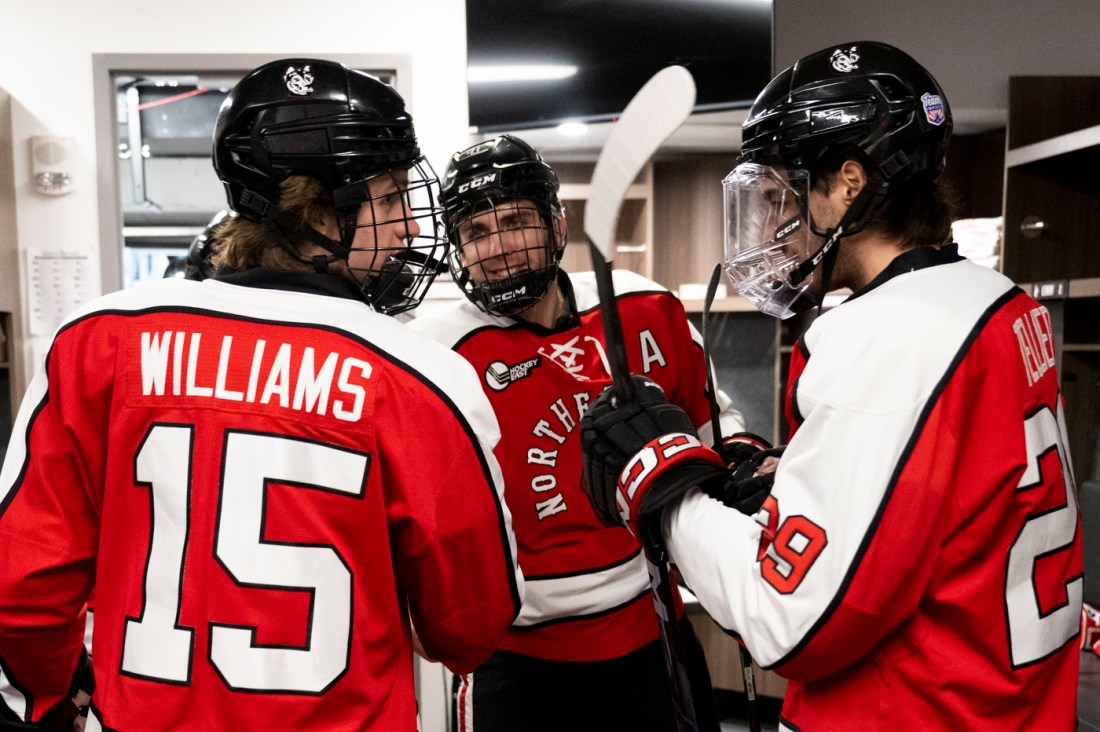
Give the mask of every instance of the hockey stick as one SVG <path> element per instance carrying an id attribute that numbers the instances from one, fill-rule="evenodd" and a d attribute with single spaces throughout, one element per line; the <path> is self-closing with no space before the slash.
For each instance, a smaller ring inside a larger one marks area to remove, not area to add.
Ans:
<path id="1" fill-rule="evenodd" d="M 709 331 L 710 311 L 722 271 L 722 266 L 719 262 L 714 269 L 706 293 L 702 316 L 702 332 L 704 360 L 706 365 L 706 377 L 707 389 L 710 396 L 710 413 L 715 447 L 726 464 L 730 462 L 726 452 L 720 419 L 710 349 L 711 340 Z M 746 699 L 749 726 L 750 732 L 760 732 L 759 712 L 756 700 L 755 681 L 753 671 L 751 654 L 741 643 L 737 643 Z"/>
<path id="2" fill-rule="evenodd" d="M 679 127 L 692 111 L 695 99 L 695 85 L 690 73 L 681 66 L 670 66 L 655 74 L 633 98 L 613 127 L 595 166 L 585 211 L 584 228 L 589 242 L 599 297 L 610 373 L 615 397 L 621 402 L 631 401 L 635 395 L 628 364 L 612 279 L 613 240 L 623 197 L 643 166 L 669 135 Z M 677 626 L 669 564 L 663 551 L 646 543 L 643 548 L 649 567 L 652 590 L 670 683 L 677 726 L 681 732 L 698 732 L 697 717 L 686 666 L 682 639 Z"/>

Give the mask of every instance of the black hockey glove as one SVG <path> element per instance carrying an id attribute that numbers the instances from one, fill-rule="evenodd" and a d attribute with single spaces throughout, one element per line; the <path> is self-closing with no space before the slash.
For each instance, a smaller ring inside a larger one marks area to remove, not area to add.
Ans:
<path id="1" fill-rule="evenodd" d="M 722 483 L 710 483 L 703 487 L 708 494 L 727 505 L 747 515 L 752 515 L 758 511 L 770 493 L 774 483 L 774 470 L 757 475 L 767 457 L 780 458 L 786 446 L 774 448 L 764 439 L 751 433 L 738 433 L 723 440 L 723 452 L 728 461 L 732 474 Z"/>
<path id="2" fill-rule="evenodd" d="M 730 474 L 718 454 L 700 442 L 690 418 L 681 408 L 668 402 L 658 384 L 639 376 L 634 376 L 636 399 L 624 404 L 615 403 L 613 388 L 606 389 L 590 407 L 581 421 L 581 442 L 584 466 L 584 487 L 598 517 L 608 526 L 624 525 L 649 547 L 660 546 L 659 521 L 662 509 L 693 486 L 727 480 Z"/>

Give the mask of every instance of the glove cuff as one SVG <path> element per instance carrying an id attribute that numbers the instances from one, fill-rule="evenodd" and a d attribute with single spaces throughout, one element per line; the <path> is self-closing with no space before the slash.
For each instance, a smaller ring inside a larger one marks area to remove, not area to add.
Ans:
<path id="1" fill-rule="evenodd" d="M 644 538 L 639 524 L 642 517 L 658 512 L 693 486 L 717 477 L 728 478 L 728 472 L 721 457 L 712 449 L 702 444 L 696 436 L 685 433 L 669 433 L 650 441 L 628 462 L 619 477 L 617 501 L 621 520 L 637 538 Z"/>
<path id="2" fill-rule="evenodd" d="M 718 451 L 727 462 L 728 467 L 733 468 L 759 451 L 770 449 L 772 445 L 768 440 L 754 433 L 748 432 L 738 432 L 724 438 Z"/>

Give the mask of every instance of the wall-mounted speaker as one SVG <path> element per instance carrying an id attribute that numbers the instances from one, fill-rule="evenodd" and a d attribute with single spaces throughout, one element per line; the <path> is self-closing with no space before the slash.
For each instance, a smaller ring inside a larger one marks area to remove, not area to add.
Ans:
<path id="1" fill-rule="evenodd" d="M 34 188 L 37 192 L 49 195 L 61 195 L 69 193 L 73 190 L 73 184 L 71 170 L 75 161 L 74 152 L 74 139 L 70 137 L 35 136 L 30 139 L 31 151 L 32 177 Z"/>

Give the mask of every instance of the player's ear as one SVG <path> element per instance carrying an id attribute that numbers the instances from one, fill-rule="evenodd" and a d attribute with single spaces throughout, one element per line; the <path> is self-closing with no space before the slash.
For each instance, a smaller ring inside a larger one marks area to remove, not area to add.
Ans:
<path id="1" fill-rule="evenodd" d="M 844 202 L 850 205 L 855 196 L 867 185 L 868 179 L 867 171 L 861 163 L 853 159 L 848 159 L 842 165 L 836 175 L 835 184 L 841 186 L 844 193 Z"/>

